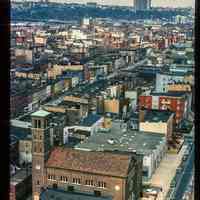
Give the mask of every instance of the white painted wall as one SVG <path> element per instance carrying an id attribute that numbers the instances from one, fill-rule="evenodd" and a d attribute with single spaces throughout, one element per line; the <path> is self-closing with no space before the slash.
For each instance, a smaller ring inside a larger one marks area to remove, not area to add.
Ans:
<path id="1" fill-rule="evenodd" d="M 25 154 L 27 153 L 25 152 L 19 152 L 19 160 L 20 164 L 21 164 L 25 162 L 26 163 L 31 163 L 32 161 L 32 153 Z"/>
<path id="2" fill-rule="evenodd" d="M 149 169 L 149 174 L 148 178 L 151 178 L 157 168 L 158 168 L 161 161 L 163 157 L 164 157 L 167 150 L 167 147 L 166 138 L 163 138 L 163 140 L 152 153 L 148 155 L 144 155 L 143 160 L 143 167 L 145 167 Z"/>

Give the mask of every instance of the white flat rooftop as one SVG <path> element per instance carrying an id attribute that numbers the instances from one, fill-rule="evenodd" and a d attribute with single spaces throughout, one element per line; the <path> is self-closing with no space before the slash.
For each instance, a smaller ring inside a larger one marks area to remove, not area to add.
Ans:
<path id="1" fill-rule="evenodd" d="M 28 128 L 32 125 L 31 124 L 30 122 L 27 122 L 19 120 L 14 119 L 14 120 L 9 121 L 11 122 L 11 126 L 23 128 Z"/>

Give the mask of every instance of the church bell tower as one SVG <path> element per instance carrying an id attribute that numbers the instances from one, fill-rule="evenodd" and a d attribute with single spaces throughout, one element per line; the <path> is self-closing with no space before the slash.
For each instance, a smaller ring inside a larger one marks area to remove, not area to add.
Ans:
<path id="1" fill-rule="evenodd" d="M 49 112 L 42 110 L 40 110 L 35 112 L 31 115 L 32 121 L 32 171 L 32 190 L 33 200 L 37 200 L 41 199 L 39 198 L 41 191 L 42 187 L 45 185 L 45 162 L 48 158 L 51 147 L 50 144 L 50 128 L 49 124 L 50 124 L 49 120 L 50 114 Z"/>

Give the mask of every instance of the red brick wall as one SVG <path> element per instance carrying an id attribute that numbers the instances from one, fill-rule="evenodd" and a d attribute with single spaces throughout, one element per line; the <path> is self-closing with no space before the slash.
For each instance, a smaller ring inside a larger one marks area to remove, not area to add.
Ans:
<path id="1" fill-rule="evenodd" d="M 47 174 L 45 178 L 46 184 L 47 186 L 52 187 L 53 184 L 57 184 L 59 188 L 63 188 L 67 189 L 67 185 L 74 186 L 74 189 L 82 191 L 91 192 L 95 190 L 100 191 L 102 195 L 111 195 L 113 196 L 113 200 L 126 200 L 125 196 L 125 192 L 126 190 L 125 185 L 126 179 L 98 175 L 88 173 L 84 173 L 73 171 L 67 170 L 63 170 L 51 168 L 47 168 Z M 101 181 L 106 183 L 106 188 L 101 188 L 97 187 L 98 181 Z M 95 185 L 96 186 L 86 186 L 85 183 L 86 180 L 93 180 Z M 80 178 L 81 180 L 81 184 L 79 185 L 73 184 L 73 178 Z M 68 179 L 68 183 L 64 183 L 60 181 L 60 176 L 66 176 Z M 49 180 L 47 179 L 48 175 L 48 174 L 57 176 L 56 177 L 56 181 Z M 115 187 L 117 184 L 120 188 L 119 192 L 118 190 L 116 192 Z"/>
<path id="2" fill-rule="evenodd" d="M 10 191 L 9 196 L 10 196 L 9 200 L 16 200 L 16 193 L 15 186 L 11 184 L 10 185 Z"/>
<path id="3" fill-rule="evenodd" d="M 165 101 L 169 101 L 169 104 L 166 104 L 169 110 L 175 112 L 175 119 L 177 124 L 182 118 L 183 118 L 185 106 L 185 102 L 184 98 L 182 98 L 176 97 L 178 98 L 173 97 L 161 96 L 159 98 L 159 103 L 158 108 L 161 109 L 162 109 L 163 103 L 161 102 Z M 147 109 L 152 109 L 152 96 L 139 96 L 139 108 L 141 109 L 143 107 Z"/>
<path id="4" fill-rule="evenodd" d="M 175 113 L 175 117 L 176 123 L 180 121 L 183 117 L 185 105 L 185 100 L 183 98 L 179 98 L 165 97 L 161 96 L 159 99 L 159 109 L 161 109 L 162 105 L 161 101 L 162 102 L 164 100 L 169 100 L 170 102 L 171 103 L 167 105 L 170 107 L 168 107 L 170 111 L 176 112 Z"/>
<path id="5" fill-rule="evenodd" d="M 152 96 L 139 96 L 139 108 L 145 107 L 143 108 L 151 109 L 152 107 Z"/>

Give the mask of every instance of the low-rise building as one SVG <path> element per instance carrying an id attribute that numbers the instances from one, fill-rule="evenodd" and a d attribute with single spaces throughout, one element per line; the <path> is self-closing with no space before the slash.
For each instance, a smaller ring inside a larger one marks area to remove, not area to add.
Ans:
<path id="1" fill-rule="evenodd" d="M 10 158 L 11 162 L 16 163 L 14 164 L 21 165 L 23 162 L 28 161 L 25 163 L 29 163 L 27 162 L 31 161 L 32 156 L 31 155 L 31 145 L 33 145 L 29 142 L 31 142 L 29 138 L 31 135 L 30 129 L 31 125 L 31 123 L 18 120 L 11 120 L 10 135 L 11 140 L 10 147 Z M 28 145 L 27 146 L 22 148 L 24 142 L 21 141 L 27 141 Z M 27 153 L 26 156 L 24 156 L 25 152 Z"/>
<path id="2" fill-rule="evenodd" d="M 156 74 L 156 86 L 155 91 L 158 92 L 165 92 L 167 93 L 169 91 L 191 91 L 191 86 L 193 83 L 193 77 L 190 73 L 182 71 L 177 72 L 173 71 L 169 72 L 159 73 Z"/>
<path id="3" fill-rule="evenodd" d="M 140 122 L 139 123 L 139 130 L 142 131 L 149 132 L 160 133 L 165 135 L 168 141 L 172 139 L 173 130 L 174 120 L 174 113 L 169 111 L 151 110 L 140 110 L 139 117 Z"/>
<path id="4" fill-rule="evenodd" d="M 129 105 L 131 110 L 135 111 L 137 106 L 138 100 L 138 94 L 136 90 L 135 91 L 133 90 L 134 91 L 129 90 L 127 91 L 125 91 L 125 98 L 129 99 Z"/>
<path id="5" fill-rule="evenodd" d="M 66 127 L 65 126 L 63 133 L 63 140 L 64 144 L 70 143 L 72 139 L 73 140 L 77 140 L 76 139 L 80 141 L 84 141 L 86 139 L 90 136 L 96 133 L 100 127 L 103 127 L 104 119 L 105 118 L 101 116 L 96 114 L 90 114 L 82 120 L 81 121 L 79 125 L 72 126 Z"/>
<path id="6" fill-rule="evenodd" d="M 163 134 L 151 132 L 137 131 L 131 130 L 127 130 L 126 125 L 121 121 L 112 121 L 112 128 L 102 128 L 95 134 L 89 137 L 88 139 L 81 143 L 76 145 L 75 148 L 76 149 L 88 151 L 114 151 L 131 152 L 135 152 L 143 156 L 143 177 L 144 181 L 149 180 L 156 169 L 158 167 L 161 160 L 164 156 L 166 152 L 167 148 L 167 143 L 166 138 Z"/>
<path id="7" fill-rule="evenodd" d="M 64 191 L 73 191 L 88 192 L 89 194 L 104 197 L 112 197 L 113 200 L 130 199 L 134 199 L 139 200 L 142 189 L 141 171 L 142 167 L 142 160 L 140 156 L 134 153 L 110 152 L 94 152 L 82 151 L 64 147 L 60 147 L 52 148 L 50 145 L 50 123 L 51 113 L 41 110 L 32 114 L 33 155 L 32 170 L 33 179 L 32 183 L 33 189 L 33 199 L 36 200 L 40 198 L 45 188 L 49 188 L 60 189 Z"/>
<path id="8" fill-rule="evenodd" d="M 29 168 L 25 169 L 23 169 L 17 170 L 13 176 L 11 176 L 10 181 L 10 191 L 9 196 L 10 194 L 10 200 L 18 200 L 23 199 L 27 197 L 31 194 L 31 179 L 32 181 L 31 173 L 31 169 Z"/>
<path id="9" fill-rule="evenodd" d="M 32 138 L 31 136 L 33 135 L 29 134 L 26 138 L 19 140 L 19 164 L 21 165 L 29 163 L 33 162 L 32 161 Z"/>
<path id="10" fill-rule="evenodd" d="M 172 92 L 191 92 L 191 85 L 189 84 L 180 83 L 176 83 L 174 84 L 168 84 L 167 89 L 167 91 Z"/>
<path id="11" fill-rule="evenodd" d="M 162 110 L 166 110 L 168 109 L 170 111 L 175 112 L 175 121 L 177 125 L 181 120 L 187 116 L 188 108 L 188 107 L 190 103 L 190 98 L 187 98 L 187 95 L 183 92 L 168 92 L 166 93 L 152 93 L 149 95 L 143 95 L 139 96 L 139 107 L 142 108 L 151 109 Z"/>

